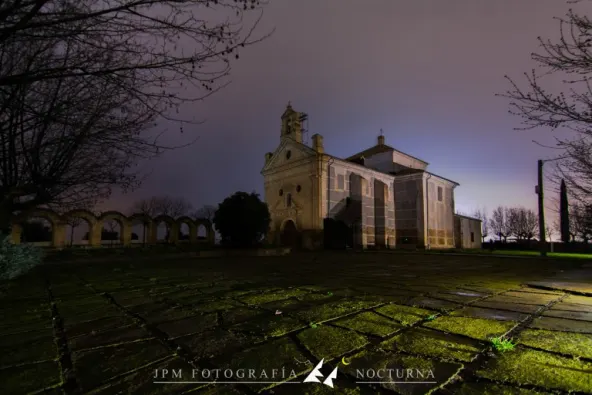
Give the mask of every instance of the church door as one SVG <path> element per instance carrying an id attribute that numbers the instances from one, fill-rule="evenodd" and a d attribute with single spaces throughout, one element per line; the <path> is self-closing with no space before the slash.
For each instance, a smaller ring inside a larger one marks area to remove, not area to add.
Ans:
<path id="1" fill-rule="evenodd" d="M 296 247 L 298 243 L 298 231 L 295 224 L 292 220 L 288 220 L 285 224 L 281 234 L 281 245 L 288 247 Z"/>

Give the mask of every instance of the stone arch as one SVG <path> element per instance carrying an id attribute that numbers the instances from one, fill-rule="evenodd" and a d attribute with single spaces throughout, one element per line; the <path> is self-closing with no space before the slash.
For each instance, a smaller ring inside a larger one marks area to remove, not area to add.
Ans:
<path id="1" fill-rule="evenodd" d="M 87 210 L 79 209 L 77 210 L 72 210 L 67 212 L 62 216 L 64 220 L 79 218 L 87 222 L 89 230 L 88 233 L 88 244 L 91 246 L 100 246 L 100 226 L 98 232 L 98 238 L 97 235 L 97 218 L 93 212 Z"/>
<path id="2" fill-rule="evenodd" d="M 63 221 L 61 216 L 52 210 L 40 208 L 28 212 L 17 215 L 13 221 L 11 238 L 13 243 L 18 244 L 21 242 L 22 228 L 23 230 L 22 224 L 30 219 L 39 218 L 47 220 L 50 224 L 52 228 L 52 234 L 51 247 L 62 248 L 65 242 Z"/>
<path id="3" fill-rule="evenodd" d="M 130 227 L 130 232 L 134 233 L 133 230 L 134 224 L 139 223 L 143 224 L 143 231 L 142 237 L 138 236 L 138 242 L 144 244 L 153 242 L 152 237 L 154 225 L 153 220 L 150 216 L 140 213 L 130 215 L 128 219 Z M 130 233 L 130 243 L 132 242 Z"/>
<path id="4" fill-rule="evenodd" d="M 196 226 L 196 235 L 199 241 L 203 241 L 202 237 L 204 237 L 200 232 L 200 228 L 205 229 L 205 241 L 212 243 L 214 242 L 214 233 L 212 223 L 208 219 L 204 218 L 199 218 L 195 220 Z"/>
<path id="5" fill-rule="evenodd" d="M 165 242 L 173 243 L 177 241 L 178 231 L 178 225 L 175 219 L 167 215 L 159 215 L 153 219 L 153 222 L 151 242 L 156 243 L 158 239 L 157 234 L 158 230 L 158 226 L 162 221 L 166 224 L 168 231 L 168 238 Z"/>
<path id="6" fill-rule="evenodd" d="M 197 237 L 197 228 L 196 224 L 194 220 L 187 216 L 183 216 L 176 219 L 177 228 L 178 230 L 178 238 L 181 242 L 181 235 L 182 225 L 185 224 L 188 226 L 189 230 L 188 239 L 182 240 L 184 241 L 195 242 Z"/>
<path id="7" fill-rule="evenodd" d="M 129 219 L 123 214 L 117 211 L 108 211 L 103 213 L 102 213 L 98 219 L 99 228 L 102 230 L 105 222 L 110 220 L 115 221 L 119 224 L 120 229 L 119 234 L 119 240 L 122 246 L 128 246 L 131 242 L 131 225 Z"/>
<path id="8" fill-rule="evenodd" d="M 296 247 L 299 243 L 300 233 L 296 224 L 295 220 L 291 218 L 286 218 L 288 219 L 283 220 L 280 226 L 280 244 L 284 246 L 291 247 Z"/>

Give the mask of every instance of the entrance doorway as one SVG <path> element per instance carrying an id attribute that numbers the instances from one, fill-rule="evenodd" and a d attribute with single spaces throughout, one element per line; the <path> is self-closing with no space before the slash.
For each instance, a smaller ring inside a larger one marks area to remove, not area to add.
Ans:
<path id="1" fill-rule="evenodd" d="M 281 245 L 288 247 L 296 247 L 298 244 L 298 231 L 295 224 L 292 220 L 287 220 L 284 225 L 283 229 L 281 233 Z"/>

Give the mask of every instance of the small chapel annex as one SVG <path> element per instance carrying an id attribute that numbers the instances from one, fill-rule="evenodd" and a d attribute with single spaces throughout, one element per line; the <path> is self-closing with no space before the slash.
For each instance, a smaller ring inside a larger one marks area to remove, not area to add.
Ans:
<path id="1" fill-rule="evenodd" d="M 455 215 L 454 192 L 459 183 L 429 172 L 427 162 L 400 151 L 386 144 L 384 136 L 379 136 L 377 144 L 347 158 L 338 158 L 325 152 L 322 135 L 313 134 L 311 147 L 303 143 L 303 120 L 307 117 L 288 105 L 282 116 L 280 143 L 275 152 L 266 154 L 263 171 L 265 198 L 272 218 L 267 239 L 275 244 L 312 249 L 327 247 L 342 248 L 346 247 L 433 248 L 481 248 L 480 220 Z"/>

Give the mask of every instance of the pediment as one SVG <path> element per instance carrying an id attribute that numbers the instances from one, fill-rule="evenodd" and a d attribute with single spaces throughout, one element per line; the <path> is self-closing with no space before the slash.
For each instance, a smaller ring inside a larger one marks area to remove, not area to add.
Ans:
<path id="1" fill-rule="evenodd" d="M 291 139 L 285 138 L 275 151 L 270 161 L 263 167 L 262 173 L 276 168 L 280 168 L 303 159 L 312 157 L 316 155 L 316 151 L 309 147 L 301 143 L 299 143 Z"/>

